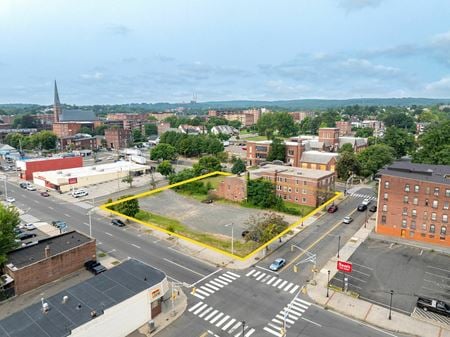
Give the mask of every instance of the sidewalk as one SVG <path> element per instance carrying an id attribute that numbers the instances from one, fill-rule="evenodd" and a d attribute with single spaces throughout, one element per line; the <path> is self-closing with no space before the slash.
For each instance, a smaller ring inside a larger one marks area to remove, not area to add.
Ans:
<path id="1" fill-rule="evenodd" d="M 414 336 L 431 337 L 450 337 L 450 331 L 427 322 L 417 320 L 407 315 L 396 312 L 392 312 L 392 319 L 388 320 L 389 311 L 387 308 L 377 305 L 352 297 L 341 292 L 329 289 L 329 297 L 326 297 L 327 292 L 328 270 L 330 270 L 330 281 L 337 272 L 337 258 L 333 256 L 326 264 L 315 277 L 316 285 L 307 285 L 306 289 L 309 296 L 312 300 L 328 309 L 331 309 L 344 315 L 365 322 L 383 329 L 403 333 L 410 334 Z M 362 227 L 346 244 L 340 251 L 340 261 L 347 261 L 359 246 L 370 234 L 375 226 L 375 219 L 371 218 L 366 228 Z"/>

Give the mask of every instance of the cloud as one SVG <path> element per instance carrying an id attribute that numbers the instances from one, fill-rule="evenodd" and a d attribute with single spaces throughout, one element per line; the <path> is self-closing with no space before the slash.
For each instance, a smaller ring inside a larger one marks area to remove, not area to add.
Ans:
<path id="1" fill-rule="evenodd" d="M 401 73 L 400 69 L 393 67 L 383 65 L 379 64 L 375 64 L 366 59 L 350 58 L 340 63 L 344 70 L 350 72 L 354 75 L 366 76 L 385 77 L 396 76 Z"/>
<path id="2" fill-rule="evenodd" d="M 438 80 L 427 84 L 425 86 L 425 90 L 428 94 L 433 95 L 436 97 L 447 97 L 449 96 L 450 88 L 450 75 L 449 75 Z"/>
<path id="3" fill-rule="evenodd" d="M 348 12 L 361 10 L 365 8 L 371 7 L 372 8 L 378 7 L 384 0 L 338 0 L 338 3 L 339 7 L 343 8 Z"/>
<path id="4" fill-rule="evenodd" d="M 131 29 L 125 25 L 121 24 L 111 24 L 107 26 L 107 30 L 109 34 L 120 36 L 125 36 L 129 35 L 132 31 L 132 29 Z"/>
<path id="5" fill-rule="evenodd" d="M 80 75 L 80 76 L 82 79 L 91 80 L 100 80 L 104 78 L 104 74 L 100 72 L 97 71 L 93 73 L 85 73 Z"/>

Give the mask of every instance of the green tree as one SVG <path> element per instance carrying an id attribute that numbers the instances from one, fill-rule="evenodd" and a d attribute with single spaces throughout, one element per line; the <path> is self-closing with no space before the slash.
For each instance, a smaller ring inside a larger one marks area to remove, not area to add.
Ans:
<path id="1" fill-rule="evenodd" d="M 157 145 L 150 151 L 150 156 L 151 160 L 160 160 L 158 159 L 172 161 L 176 159 L 177 158 L 176 149 L 171 145 L 163 143 L 161 143 Z"/>
<path id="2" fill-rule="evenodd" d="M 222 169 L 219 159 L 213 156 L 205 156 L 201 158 L 200 158 L 199 162 L 193 165 L 193 168 L 196 175 L 200 175 L 216 171 L 221 171 Z"/>
<path id="3" fill-rule="evenodd" d="M 356 137 L 360 137 L 367 138 L 373 136 L 374 129 L 373 129 L 369 127 L 364 127 L 362 128 L 357 128 L 356 131 L 355 135 Z"/>
<path id="4" fill-rule="evenodd" d="M 350 176 L 350 175 L 354 174 L 358 175 L 361 169 L 361 165 L 356 156 L 353 152 L 345 151 L 339 156 L 339 158 L 336 163 L 336 171 L 337 175 L 340 179 L 347 180 Z"/>
<path id="5" fill-rule="evenodd" d="M 158 165 L 157 172 L 158 172 L 164 176 L 167 177 L 174 173 L 174 170 L 171 164 L 168 160 L 164 160 Z"/>
<path id="6" fill-rule="evenodd" d="M 51 150 L 56 148 L 57 141 L 57 137 L 53 132 L 49 131 L 41 131 L 37 133 L 30 136 L 30 142 L 34 148 L 42 149 L 47 150 Z"/>
<path id="7" fill-rule="evenodd" d="M 149 123 L 144 125 L 145 134 L 147 137 L 151 135 L 157 135 L 158 133 L 157 129 L 157 125 L 155 124 Z"/>
<path id="8" fill-rule="evenodd" d="M 414 136 L 410 133 L 403 129 L 400 129 L 394 126 L 392 126 L 387 128 L 382 141 L 385 144 L 391 147 L 395 150 L 396 154 L 396 158 L 400 158 L 411 152 L 415 149 L 415 141 Z"/>
<path id="9" fill-rule="evenodd" d="M 278 197 L 276 196 L 275 185 L 271 182 L 261 178 L 257 179 L 249 180 L 247 184 L 247 200 L 249 203 L 262 208 L 270 208 L 279 207 L 279 204 L 283 201 Z"/>
<path id="10" fill-rule="evenodd" d="M 246 171 L 246 166 L 244 162 L 241 158 L 237 158 L 234 163 L 232 167 L 231 172 L 234 174 L 238 174 L 242 173 Z"/>
<path id="11" fill-rule="evenodd" d="M 23 134 L 15 133 L 9 133 L 5 138 L 5 143 L 17 149 L 19 149 L 21 145 L 24 147 L 25 140 L 25 136 L 21 135 Z"/>
<path id="12" fill-rule="evenodd" d="M 298 128 L 294 121 L 293 116 L 285 112 L 281 112 L 283 113 L 276 113 L 274 117 L 275 117 L 275 125 L 279 135 L 282 137 L 290 137 L 296 135 L 298 131 Z"/>
<path id="13" fill-rule="evenodd" d="M 273 133 L 275 126 L 274 114 L 272 113 L 264 113 L 258 120 L 256 127 L 258 131 L 258 135 L 265 136 L 269 139 Z"/>
<path id="14" fill-rule="evenodd" d="M 283 141 L 278 138 L 274 138 L 271 145 L 268 155 L 267 159 L 268 161 L 279 160 L 284 162 L 286 158 L 286 147 Z"/>
<path id="15" fill-rule="evenodd" d="M 97 127 L 94 130 L 94 134 L 97 135 L 105 135 L 105 130 L 109 127 L 106 125 L 101 125 Z"/>
<path id="16" fill-rule="evenodd" d="M 233 127 L 238 130 L 242 127 L 242 123 L 241 122 L 237 120 L 232 120 L 234 121 L 229 121 L 228 124 L 229 125 L 232 127 Z"/>
<path id="17" fill-rule="evenodd" d="M 380 169 L 384 166 L 388 164 L 392 163 L 395 157 L 395 150 L 392 148 L 384 144 L 376 144 L 369 147 L 358 154 L 357 158 L 361 165 L 361 170 L 360 174 L 366 177 L 376 173 Z"/>
<path id="18" fill-rule="evenodd" d="M 137 198 L 119 203 L 115 205 L 114 204 L 114 209 L 118 212 L 122 214 L 126 215 L 130 217 L 134 217 L 139 211 L 140 209 L 139 202 Z M 121 196 L 118 200 L 124 199 L 132 196 L 130 195 L 124 195 L 126 196 Z"/>
<path id="19" fill-rule="evenodd" d="M 281 233 L 287 228 L 289 224 L 285 221 L 283 217 L 275 213 L 266 213 L 257 216 L 253 215 L 247 220 L 245 224 L 247 227 L 248 233 L 245 237 L 245 241 L 255 241 L 260 243 L 264 243 Z"/>
<path id="20" fill-rule="evenodd" d="M 423 134 L 419 136 L 418 140 L 419 146 L 418 150 L 413 155 L 413 161 L 417 163 L 435 164 L 442 165 L 450 165 L 450 119 L 448 119 L 440 123 L 434 123 L 428 126 Z"/>
<path id="21" fill-rule="evenodd" d="M 94 135 L 94 131 L 90 128 L 86 126 L 84 126 L 80 128 L 80 132 L 79 133 L 85 134 Z"/>
<path id="22" fill-rule="evenodd" d="M 223 152 L 224 148 L 223 144 L 218 138 L 209 136 L 206 141 L 205 144 L 207 144 L 207 151 L 205 151 L 209 154 L 216 154 L 222 152 Z"/>
<path id="23" fill-rule="evenodd" d="M 195 177 L 196 175 L 195 171 L 192 169 L 183 169 L 183 170 L 175 174 L 175 173 L 170 175 L 169 178 L 169 183 L 172 184 L 173 184 L 187 180 Z"/>
<path id="24" fill-rule="evenodd" d="M 29 114 L 25 114 L 27 115 L 18 116 L 14 119 L 13 123 L 13 127 L 16 128 L 36 128 L 37 126 L 36 120 L 33 115 Z"/>
<path id="25" fill-rule="evenodd" d="M 16 236 L 14 230 L 20 223 L 19 213 L 15 207 L 9 206 L 5 206 L 0 203 L 0 268 L 4 265 L 7 259 L 7 253 L 14 249 L 19 245 L 15 242 Z"/>
<path id="26" fill-rule="evenodd" d="M 354 153 L 354 150 L 353 145 L 349 143 L 347 143 L 343 144 L 339 149 L 338 152 L 342 154 L 343 153 L 345 152 Z"/>
<path id="27" fill-rule="evenodd" d="M 384 122 L 386 127 L 394 126 L 399 128 L 406 129 L 412 132 L 415 131 L 415 124 L 413 118 L 409 115 L 405 113 L 401 112 L 394 112 L 392 113 L 388 113 L 383 119 Z"/>
<path id="28" fill-rule="evenodd" d="M 130 185 L 130 189 L 132 186 L 133 180 L 134 180 L 132 175 L 131 174 L 130 172 L 129 174 L 122 179 L 122 182 L 127 183 Z"/>
<path id="29" fill-rule="evenodd" d="M 138 128 L 132 130 L 132 135 L 133 143 L 140 143 L 142 142 L 144 138 L 143 139 L 142 131 Z"/>

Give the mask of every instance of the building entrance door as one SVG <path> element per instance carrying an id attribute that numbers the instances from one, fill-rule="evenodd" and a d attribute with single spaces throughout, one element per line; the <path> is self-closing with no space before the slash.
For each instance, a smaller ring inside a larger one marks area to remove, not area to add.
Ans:
<path id="1" fill-rule="evenodd" d="M 404 238 L 406 237 L 406 231 L 407 230 L 403 229 L 401 231 L 401 237 Z"/>

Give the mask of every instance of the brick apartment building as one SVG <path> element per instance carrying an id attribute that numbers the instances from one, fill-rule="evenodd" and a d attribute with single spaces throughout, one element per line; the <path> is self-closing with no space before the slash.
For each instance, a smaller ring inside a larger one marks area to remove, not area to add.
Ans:
<path id="1" fill-rule="evenodd" d="M 299 122 L 303 121 L 306 117 L 310 117 L 310 118 L 314 117 L 315 113 L 311 111 L 295 111 L 287 113 L 293 117 L 294 121 Z"/>
<path id="2" fill-rule="evenodd" d="M 19 295 L 53 281 L 83 268 L 85 262 L 96 258 L 96 244 L 95 240 L 76 231 L 72 231 L 60 235 L 40 240 L 37 244 L 16 249 L 8 253 L 7 260 L 4 270 L 14 281 L 15 294 Z"/>
<path id="3" fill-rule="evenodd" d="M 208 113 L 208 117 L 219 117 L 225 119 L 229 121 L 240 121 L 242 126 L 247 127 L 256 124 L 264 111 L 265 113 L 267 109 L 261 108 L 263 109 L 250 109 L 239 111 L 231 111 L 209 110 Z"/>
<path id="4" fill-rule="evenodd" d="M 380 178 L 376 233 L 403 238 L 407 240 L 421 241 L 450 247 L 450 239 L 447 234 L 450 197 L 450 166 L 442 165 L 414 164 L 409 162 L 397 162 L 379 171 Z"/>
<path id="5" fill-rule="evenodd" d="M 214 194 L 220 198 L 222 198 L 233 201 L 237 202 L 241 202 L 247 198 L 247 182 L 245 178 L 237 176 L 230 176 L 224 178 L 220 183 L 217 188 Z"/>
<path id="6" fill-rule="evenodd" d="M 87 127 L 91 129 L 93 129 L 94 122 L 82 121 L 76 122 L 54 122 L 52 126 L 53 132 L 59 139 L 68 137 L 73 136 L 79 133 L 82 127 Z"/>
<path id="7" fill-rule="evenodd" d="M 352 132 L 351 127 L 352 129 L 351 122 L 349 121 L 337 121 L 336 124 L 336 128 L 340 129 L 339 130 L 339 136 L 347 136 L 352 134 Z"/>
<path id="8" fill-rule="evenodd" d="M 334 194 L 335 188 L 335 173 L 330 171 L 324 171 L 291 167 L 280 165 L 273 165 L 269 164 L 261 168 L 250 171 L 251 179 L 262 178 L 266 179 L 274 183 L 276 188 L 276 194 L 286 201 L 302 205 L 316 207 L 322 204 Z"/>
<path id="9" fill-rule="evenodd" d="M 122 128 L 110 128 L 105 130 L 105 137 L 106 143 L 107 148 L 118 150 L 119 149 L 126 148 L 128 145 L 130 140 L 131 134 L 130 130 L 126 130 Z"/>

